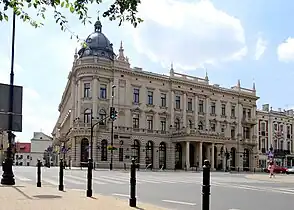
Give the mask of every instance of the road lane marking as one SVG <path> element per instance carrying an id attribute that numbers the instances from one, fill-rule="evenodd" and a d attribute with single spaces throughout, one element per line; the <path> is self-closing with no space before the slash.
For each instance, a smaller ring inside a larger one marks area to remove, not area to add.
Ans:
<path id="1" fill-rule="evenodd" d="M 32 181 L 32 180 L 25 177 L 20 176 L 16 176 L 16 180 L 17 179 L 21 181 Z"/>
<path id="2" fill-rule="evenodd" d="M 42 182 L 43 181 L 47 183 L 55 186 L 59 185 L 58 181 L 45 178 L 42 178 Z"/>
<path id="3" fill-rule="evenodd" d="M 105 176 L 101 176 L 93 178 L 96 180 L 107 182 L 114 184 L 124 184 L 126 183 L 121 181 L 115 180 L 114 181 L 111 177 Z"/>
<path id="4" fill-rule="evenodd" d="M 163 200 L 161 201 L 171 203 L 185 205 L 195 206 L 196 204 L 197 203 L 192 203 L 180 201 L 168 200 Z"/>
<path id="5" fill-rule="evenodd" d="M 79 180 L 83 182 L 83 184 L 86 184 L 87 179 L 85 178 L 78 177 L 70 175 L 66 175 L 66 177 L 71 177 L 73 179 Z M 105 184 L 105 183 L 94 180 L 96 179 L 94 177 L 92 181 L 94 182 L 92 183 L 99 184 Z"/>
<path id="6" fill-rule="evenodd" d="M 116 196 L 125 197 L 129 197 L 129 195 L 125 194 L 114 193 L 111 195 Z"/>

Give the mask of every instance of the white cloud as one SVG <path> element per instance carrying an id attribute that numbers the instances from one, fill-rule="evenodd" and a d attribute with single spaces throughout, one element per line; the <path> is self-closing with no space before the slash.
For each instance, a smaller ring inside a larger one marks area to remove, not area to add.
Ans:
<path id="1" fill-rule="evenodd" d="M 277 50 L 278 60 L 282 62 L 290 62 L 294 61 L 294 38 L 290 37 L 282 43 L 277 47 Z"/>
<path id="2" fill-rule="evenodd" d="M 267 42 L 260 34 L 259 36 L 256 43 L 255 54 L 255 60 L 259 60 L 264 53 L 267 47 Z"/>
<path id="3" fill-rule="evenodd" d="M 133 36 L 135 46 L 138 51 L 148 56 L 151 60 L 168 65 L 173 61 L 176 66 L 188 69 L 195 68 L 207 63 L 212 64 L 219 62 L 234 60 L 239 60 L 247 54 L 247 50 L 244 32 L 244 30 L 239 19 L 233 17 L 222 11 L 217 9 L 210 1 L 206 0 L 195 2 L 187 2 L 172 0 L 150 0 L 146 1 L 142 1 L 142 5 L 139 8 L 140 16 L 145 20 L 138 27 L 130 32 Z"/>

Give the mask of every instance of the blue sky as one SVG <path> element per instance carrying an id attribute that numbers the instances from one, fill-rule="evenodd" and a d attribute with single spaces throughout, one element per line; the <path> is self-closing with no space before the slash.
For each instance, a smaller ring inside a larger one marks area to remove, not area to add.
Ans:
<path id="1" fill-rule="evenodd" d="M 136 30 L 128 23 L 119 28 L 117 22 L 110 22 L 102 18 L 103 31 L 113 44 L 116 52 L 122 39 L 126 55 L 130 58 L 131 65 L 141 67 L 150 72 L 167 73 L 173 61 L 175 70 L 196 76 L 204 77 L 206 67 L 211 84 L 219 84 L 225 87 L 232 87 L 240 78 L 242 87 L 252 88 L 253 80 L 256 84 L 257 93 L 260 98 L 258 102 L 259 107 L 264 103 L 270 103 L 273 108 L 288 109 L 294 107 L 293 91 L 291 87 L 294 74 L 293 70 L 294 52 L 294 29 L 291 24 L 294 17 L 293 9 L 294 2 L 289 0 L 280 1 L 250 0 L 201 0 L 142 0 L 142 4 L 139 9 L 139 15 L 145 20 Z M 68 74 L 71 69 L 75 48 L 80 45 L 75 39 L 71 40 L 69 32 L 61 32 L 49 11 L 43 27 L 36 30 L 29 25 L 17 20 L 16 31 L 15 83 L 24 87 L 23 115 L 23 133 L 16 133 L 18 140 L 24 142 L 30 140 L 34 131 L 43 131 L 50 134 L 58 116 L 58 107 L 67 79 Z M 0 22 L 0 82 L 8 83 L 9 79 L 11 47 L 11 18 L 9 23 Z M 66 11 L 70 29 L 84 39 L 94 30 L 93 24 L 83 25 L 73 16 Z M 104 11 L 112 0 L 107 0 L 104 4 L 90 8 L 90 14 L 95 21 L 98 10 Z"/>

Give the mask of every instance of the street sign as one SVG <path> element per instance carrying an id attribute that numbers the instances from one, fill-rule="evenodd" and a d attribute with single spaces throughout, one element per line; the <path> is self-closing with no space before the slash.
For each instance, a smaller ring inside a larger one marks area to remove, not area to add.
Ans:
<path id="1" fill-rule="evenodd" d="M 21 132 L 22 132 L 22 109 L 23 91 L 23 87 L 21 86 L 14 86 L 13 96 L 13 102 L 12 119 L 13 123 L 12 127 L 12 131 Z M 9 130 L 9 126 L 8 122 L 9 116 L 9 106 L 10 102 L 9 98 L 10 92 L 10 85 L 0 83 L 0 129 L 3 130 Z"/>

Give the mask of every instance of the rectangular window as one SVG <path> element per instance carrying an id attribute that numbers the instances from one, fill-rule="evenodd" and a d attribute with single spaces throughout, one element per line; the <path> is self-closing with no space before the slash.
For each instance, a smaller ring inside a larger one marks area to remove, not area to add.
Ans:
<path id="1" fill-rule="evenodd" d="M 243 138 L 246 139 L 250 139 L 250 129 L 248 127 L 244 127 L 243 130 Z"/>
<path id="2" fill-rule="evenodd" d="M 215 123 L 211 123 L 210 127 L 211 129 L 211 131 L 215 132 L 216 128 L 216 124 Z"/>
<path id="3" fill-rule="evenodd" d="M 152 91 L 148 91 L 148 105 L 153 105 L 153 92 Z"/>
<path id="4" fill-rule="evenodd" d="M 91 113 L 87 113 L 87 111 L 84 115 L 84 123 L 90 123 L 91 121 Z"/>
<path id="5" fill-rule="evenodd" d="M 215 102 L 212 102 L 211 105 L 211 114 L 215 114 L 215 109 L 216 107 Z"/>
<path id="6" fill-rule="evenodd" d="M 221 107 L 221 114 L 222 116 L 226 116 L 226 104 L 222 104 Z"/>
<path id="7" fill-rule="evenodd" d="M 282 132 L 283 132 L 283 125 L 282 123 L 279 127 L 279 131 Z"/>
<path id="8" fill-rule="evenodd" d="M 101 85 L 100 86 L 100 98 L 102 99 L 106 99 L 107 97 L 107 85 L 103 84 Z"/>
<path id="9" fill-rule="evenodd" d="M 231 109 L 231 117 L 235 117 L 235 106 L 232 106 Z"/>
<path id="10" fill-rule="evenodd" d="M 235 139 L 235 127 L 231 127 L 231 138 L 234 139 Z"/>
<path id="11" fill-rule="evenodd" d="M 248 119 L 251 119 L 251 109 L 248 109 L 247 115 Z"/>
<path id="12" fill-rule="evenodd" d="M 134 97 L 133 100 L 134 103 L 139 103 L 139 89 L 138 88 L 134 88 L 133 97 Z"/>
<path id="13" fill-rule="evenodd" d="M 176 109 L 180 109 L 180 103 L 181 101 L 180 96 L 176 96 L 176 102 L 175 100 L 176 105 Z"/>
<path id="14" fill-rule="evenodd" d="M 166 94 L 165 93 L 161 93 L 161 105 L 162 107 L 166 107 Z"/>
<path id="15" fill-rule="evenodd" d="M 139 127 L 139 116 L 140 115 L 137 114 L 133 115 L 133 128 L 134 128 L 138 129 Z"/>
<path id="16" fill-rule="evenodd" d="M 204 101 L 203 100 L 199 100 L 199 113 L 204 113 Z"/>
<path id="17" fill-rule="evenodd" d="M 161 118 L 161 131 L 166 131 L 166 118 Z"/>
<path id="18" fill-rule="evenodd" d="M 261 122 L 260 127 L 261 132 L 262 131 L 266 131 L 266 126 L 265 122 Z"/>
<path id="19" fill-rule="evenodd" d="M 148 116 L 147 119 L 147 129 L 149 130 L 153 130 L 153 117 L 152 116 Z"/>
<path id="20" fill-rule="evenodd" d="M 243 108 L 243 114 L 242 118 L 245 119 L 246 119 L 246 110 L 247 109 Z"/>
<path id="21" fill-rule="evenodd" d="M 90 96 L 90 83 L 84 83 L 84 98 L 89 98 Z"/>
<path id="22" fill-rule="evenodd" d="M 188 102 L 187 107 L 188 105 L 187 109 L 188 107 L 188 111 L 192 111 L 192 98 L 188 98 Z"/>

